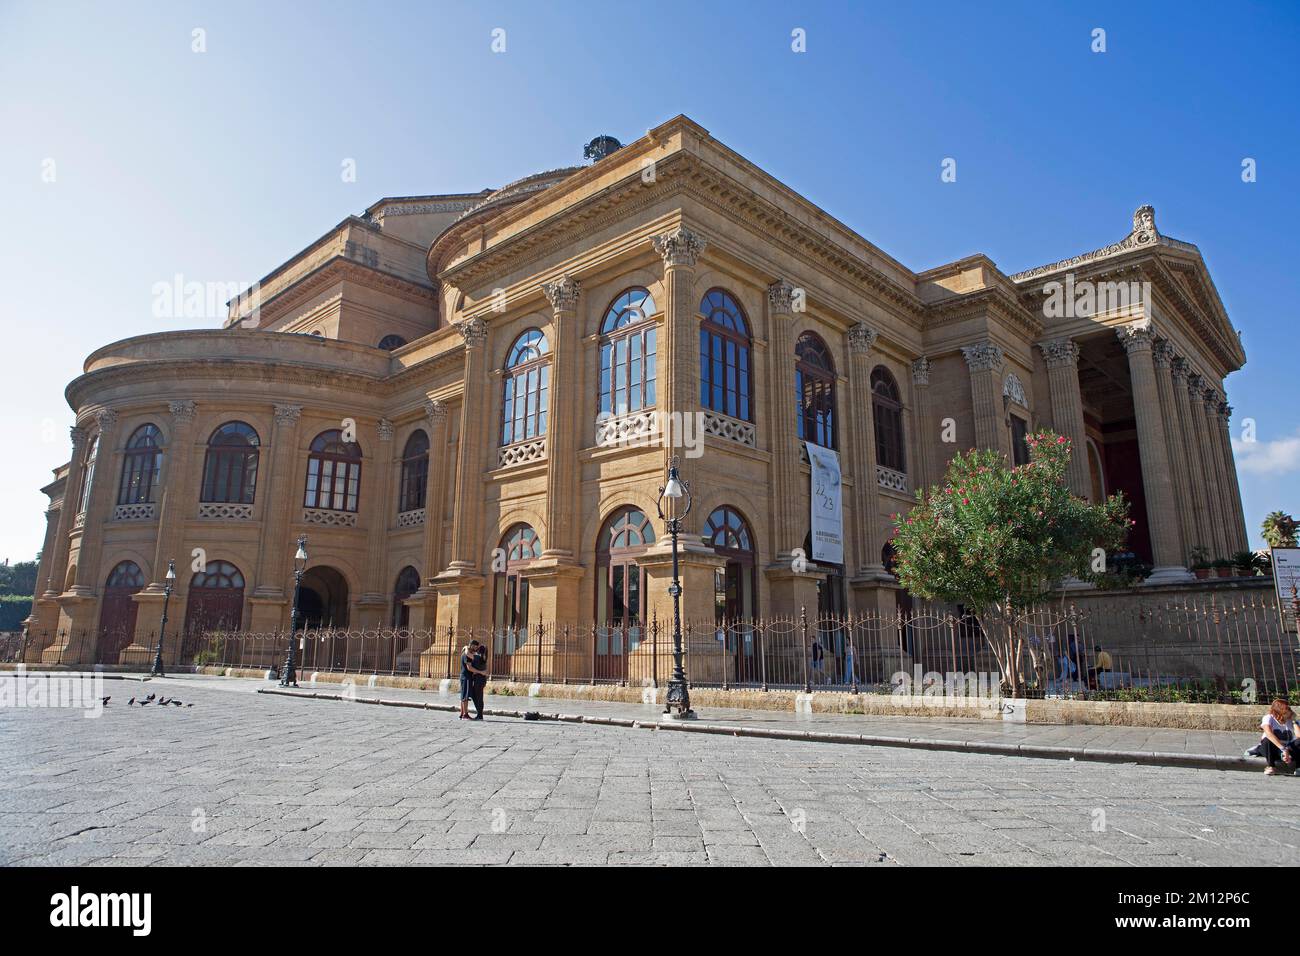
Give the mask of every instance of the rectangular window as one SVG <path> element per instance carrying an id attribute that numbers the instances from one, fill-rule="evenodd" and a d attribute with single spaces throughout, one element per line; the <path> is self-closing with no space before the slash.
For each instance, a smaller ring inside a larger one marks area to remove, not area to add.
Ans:
<path id="1" fill-rule="evenodd" d="M 1019 416 L 1011 415 L 1011 429 L 1013 464 L 1017 466 L 1026 464 L 1030 461 L 1029 448 L 1027 442 L 1027 423 Z"/>

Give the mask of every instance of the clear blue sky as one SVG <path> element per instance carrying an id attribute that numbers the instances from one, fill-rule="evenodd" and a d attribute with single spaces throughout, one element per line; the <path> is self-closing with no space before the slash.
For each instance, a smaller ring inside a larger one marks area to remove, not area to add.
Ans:
<path id="1" fill-rule="evenodd" d="M 351 3 L 93 4 L 0 2 L 0 182 L 5 464 L 0 470 L 0 558 L 30 559 L 42 543 L 44 498 L 37 491 L 68 453 L 65 387 L 92 348 L 132 334 L 220 322 L 153 318 L 152 287 L 177 275 L 196 281 L 254 281 L 338 222 L 382 196 L 477 190 L 580 160 L 582 143 L 603 132 L 627 141 L 680 112 L 917 271 L 979 251 L 1009 273 L 1121 239 L 1137 205 L 1154 203 L 1162 232 L 1199 244 L 1234 324 L 1242 330 L 1250 363 L 1227 381 L 1236 419 L 1254 418 L 1258 441 L 1237 451 L 1252 536 L 1269 509 L 1300 510 L 1300 416 L 1297 253 L 1300 62 L 1300 6 L 1295 3 L 1007 3 L 657 3 Z M 958 182 L 940 183 L 943 158 L 958 160 Z M 1258 182 L 1240 181 L 1244 157 L 1258 161 Z M 806 30 L 807 53 L 791 52 L 791 31 Z M 1090 52 L 1096 27 L 1106 30 L 1107 53 Z M 342 182 L 343 160 L 356 160 L 357 182 Z M 192 53 L 194 29 L 205 30 L 206 53 Z M 505 29 L 505 53 L 490 50 L 495 28 Z"/>

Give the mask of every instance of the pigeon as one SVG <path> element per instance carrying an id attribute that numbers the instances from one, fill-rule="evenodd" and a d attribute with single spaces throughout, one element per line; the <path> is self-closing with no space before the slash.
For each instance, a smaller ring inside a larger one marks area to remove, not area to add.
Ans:
<path id="1" fill-rule="evenodd" d="M 109 703 L 111 699 L 111 696 L 107 696 L 102 698 L 102 705 L 106 707 Z"/>
<path id="2" fill-rule="evenodd" d="M 169 703 L 175 706 L 183 706 L 182 702 L 177 699 L 173 698 L 167 703 Z"/>
<path id="3" fill-rule="evenodd" d="M 152 702 L 148 699 L 146 699 L 140 702 L 140 706 L 146 706 L 150 704 Z"/>
<path id="4" fill-rule="evenodd" d="M 187 707 L 192 707 L 194 706 L 193 703 L 188 703 L 184 705 Z"/>
<path id="5" fill-rule="evenodd" d="M 147 701 L 152 701 L 154 700 L 156 695 L 152 693 L 151 693 L 144 699 Z"/>
<path id="6" fill-rule="evenodd" d="M 136 700 L 134 696 L 128 700 L 128 706 L 131 706 L 136 704 Z"/>
<path id="7" fill-rule="evenodd" d="M 170 701 L 166 697 L 162 697 L 157 700 L 160 705 L 167 705 Z"/>

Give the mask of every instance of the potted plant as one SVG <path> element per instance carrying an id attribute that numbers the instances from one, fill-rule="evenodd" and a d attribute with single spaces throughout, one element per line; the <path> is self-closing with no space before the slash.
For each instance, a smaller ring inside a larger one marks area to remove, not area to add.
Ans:
<path id="1" fill-rule="evenodd" d="M 1191 551 L 1191 569 L 1197 579 L 1205 579 L 1209 577 L 1211 573 L 1211 566 L 1208 557 L 1208 553 L 1203 546 L 1196 546 Z"/>
<path id="2" fill-rule="evenodd" d="M 1257 575 L 1259 568 L 1259 558 L 1253 551 L 1245 550 L 1233 554 L 1231 560 L 1233 566 L 1239 575 L 1248 577 Z"/>
<path id="3" fill-rule="evenodd" d="M 1227 558 L 1219 558 L 1210 563 L 1219 578 L 1229 578 L 1234 576 L 1235 572 L 1232 560 Z"/>

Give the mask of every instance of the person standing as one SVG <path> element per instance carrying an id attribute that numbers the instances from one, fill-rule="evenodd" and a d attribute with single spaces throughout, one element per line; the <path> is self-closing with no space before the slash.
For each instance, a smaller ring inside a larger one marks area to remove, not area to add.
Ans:
<path id="1" fill-rule="evenodd" d="M 488 680 L 487 667 L 487 646 L 476 642 L 476 647 L 471 657 L 471 697 L 475 706 L 476 714 L 471 720 L 483 720 L 484 699 L 485 688 Z"/>
<path id="2" fill-rule="evenodd" d="M 475 663 L 481 646 L 477 639 L 473 639 L 462 650 L 460 657 L 460 712 L 459 719 L 469 719 L 468 706 L 473 694 L 473 686 L 476 676 Z M 478 709 L 481 715 L 482 706 L 480 702 Z"/>

